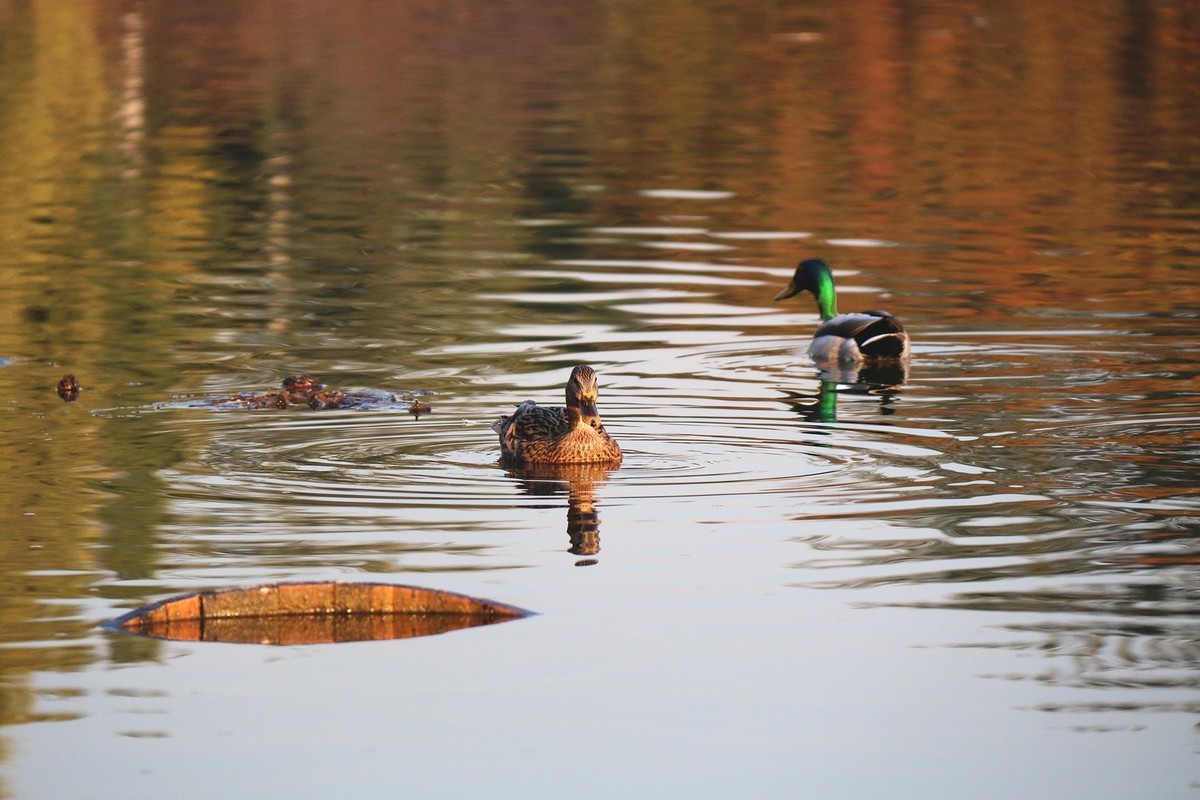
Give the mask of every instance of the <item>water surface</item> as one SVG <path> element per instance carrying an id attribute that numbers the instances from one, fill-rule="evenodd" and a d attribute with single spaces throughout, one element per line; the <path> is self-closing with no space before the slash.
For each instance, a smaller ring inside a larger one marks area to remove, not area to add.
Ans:
<path id="1" fill-rule="evenodd" d="M 39 797 L 337 796 L 376 791 L 439 797 L 677 796 L 1182 797 L 1195 792 L 1200 654 L 1198 555 L 1200 232 L 1196 13 L 1189 4 L 883 4 L 501 4 L 0 2 L 6 41 L 0 67 L 0 445 L 0 796 Z M 535 610 L 527 620 L 401 641 L 279 647 L 154 641 L 102 631 L 99 623 L 171 594 L 286 580 L 358 580 L 418 584 Z M 575 363 L 598 369 L 603 419 L 627 453 L 620 469 L 505 469 L 488 423 L 526 398 L 553 404 Z M 817 318 L 811 297 L 771 302 L 802 256 L 834 264 L 844 310 L 886 307 L 904 319 L 915 345 L 907 376 L 820 375 L 803 352 Z M 325 411 L 208 409 L 196 400 L 269 389 L 296 372 L 314 372 L 336 387 L 419 395 L 431 414 L 389 406 Z M 69 371 L 84 385 L 78 400 L 64 404 L 53 387 Z"/>

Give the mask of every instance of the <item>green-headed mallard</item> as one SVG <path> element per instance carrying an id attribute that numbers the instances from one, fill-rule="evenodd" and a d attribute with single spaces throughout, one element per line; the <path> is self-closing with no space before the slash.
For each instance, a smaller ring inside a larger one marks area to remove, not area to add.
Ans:
<path id="1" fill-rule="evenodd" d="M 822 322 L 815 332 L 808 352 L 811 358 L 819 364 L 836 363 L 850 365 L 866 362 L 900 362 L 908 359 L 910 350 L 909 338 L 900 320 L 886 311 L 876 310 L 838 315 L 836 308 L 836 289 L 832 273 L 828 265 L 821 259 L 808 259 L 799 264 L 791 281 L 774 298 L 777 302 L 806 290 L 815 295 Z"/>
<path id="2" fill-rule="evenodd" d="M 502 417 L 491 426 L 498 433 L 503 457 L 507 460 L 526 463 L 619 463 L 622 458 L 621 448 L 603 426 L 596 407 L 598 392 L 596 373 L 590 366 L 575 366 L 566 387 L 566 407 L 542 407 L 528 399 L 510 416 Z"/>

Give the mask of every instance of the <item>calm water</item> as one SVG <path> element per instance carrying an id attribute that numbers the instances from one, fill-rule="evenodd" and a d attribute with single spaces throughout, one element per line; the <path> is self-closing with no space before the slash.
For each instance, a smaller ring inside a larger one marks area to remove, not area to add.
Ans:
<path id="1" fill-rule="evenodd" d="M 18 798 L 411 795 L 429 797 L 1190 797 L 1200 788 L 1200 321 L 1200 15 L 1194 3 L 570 3 L 62 2 L 0 0 L 0 633 L 0 796 Z M 472 594 L 537 611 L 530 619 L 406 641 L 284 647 L 163 642 L 102 632 L 99 623 L 170 594 L 275 580 L 385 580 Z M 811 297 L 771 302 L 801 256 L 834 264 L 845 310 L 885 307 L 903 317 L 914 338 L 914 360 L 904 385 L 887 389 L 820 377 L 803 352 L 817 319 Z M 557 402 L 572 364 L 587 362 L 601 374 L 601 414 L 628 454 L 619 470 L 506 471 L 487 423 L 525 398 Z M 211 411 L 189 401 L 269 387 L 302 370 L 342 387 L 425 392 L 432 410 Z M 70 371 L 85 387 L 76 403 L 62 403 L 53 386 Z"/>

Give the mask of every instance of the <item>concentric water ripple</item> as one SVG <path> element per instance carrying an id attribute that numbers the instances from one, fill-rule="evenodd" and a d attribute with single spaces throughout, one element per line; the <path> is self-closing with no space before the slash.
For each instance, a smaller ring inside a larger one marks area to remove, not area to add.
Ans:
<path id="1" fill-rule="evenodd" d="M 874 384 L 866 373 L 817 374 L 804 353 L 803 331 L 815 317 L 809 312 L 711 301 L 705 293 L 773 283 L 779 276 L 759 267 L 617 259 L 527 270 L 534 282 L 591 284 L 590 301 L 620 307 L 643 320 L 636 331 L 556 318 L 554 311 L 577 290 L 510 293 L 493 298 L 531 311 L 496 330 L 493 341 L 439 344 L 437 353 L 482 366 L 429 386 L 434 413 L 417 419 L 399 409 L 216 413 L 194 408 L 167 410 L 198 444 L 193 456 L 161 473 L 178 530 L 189 538 L 170 544 L 187 558 L 239 553 L 232 541 L 285 565 L 284 551 L 297 548 L 328 564 L 359 563 L 362 558 L 402 559 L 405 569 L 460 569 L 464 553 L 498 553 L 539 526 L 568 527 L 571 553 L 597 554 L 601 528 L 608 538 L 649 519 L 671 530 L 758 521 L 757 536 L 788 538 L 809 548 L 793 567 L 809 573 L 798 585 L 859 587 L 1017 579 L 1038 561 L 1072 574 L 1100 561 L 1174 558 L 1155 537 L 1114 552 L 1110 540 L 1122 530 L 1184 526 L 1196 507 L 1182 469 L 1194 455 L 1194 423 L 1186 413 L 1141 407 L 1160 382 L 1175 382 L 1124 358 L 1128 335 L 1111 331 L 1066 349 L 1053 329 L 920 334 L 911 371 Z M 595 364 L 601 375 L 601 413 L 627 455 L 618 469 L 516 470 L 499 465 L 497 440 L 487 423 L 525 399 L 559 403 L 565 374 L 579 360 Z M 636 266 L 640 275 L 717 278 L 654 290 L 632 287 L 616 273 Z M 502 373 L 488 362 L 499 353 L 523 353 L 520 372 Z"/>
<path id="2" fill-rule="evenodd" d="M 208 449 L 188 469 L 168 472 L 173 496 L 197 498 L 219 494 L 226 499 L 272 503 L 385 507 L 427 506 L 477 507 L 512 503 L 511 481 L 499 464 L 496 437 L 482 421 L 452 419 L 453 407 L 437 411 L 437 420 L 400 418 L 395 415 L 312 415 L 303 420 L 286 419 L 243 426 L 227 414 Z M 809 435 L 801 426 L 781 431 L 750 420 L 710 420 L 694 415 L 682 420 L 610 416 L 609 428 L 619 435 L 627 453 L 624 463 L 610 474 L 605 500 L 610 503 L 784 493 L 818 481 L 828 488 L 853 482 L 845 468 L 871 461 L 870 443 L 858 448 L 852 436 Z"/>

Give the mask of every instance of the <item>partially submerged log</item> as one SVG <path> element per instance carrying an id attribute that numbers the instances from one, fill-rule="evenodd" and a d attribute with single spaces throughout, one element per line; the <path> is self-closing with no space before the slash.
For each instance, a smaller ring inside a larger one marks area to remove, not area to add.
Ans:
<path id="1" fill-rule="evenodd" d="M 378 583 L 316 582 L 312 583 L 285 583 L 207 591 L 170 598 L 139 608 L 105 624 L 108 629 L 170 640 L 273 644 L 307 644 L 405 638 L 436 634 L 467 627 L 503 622 L 527 616 L 531 612 L 491 601 L 420 587 Z"/>

